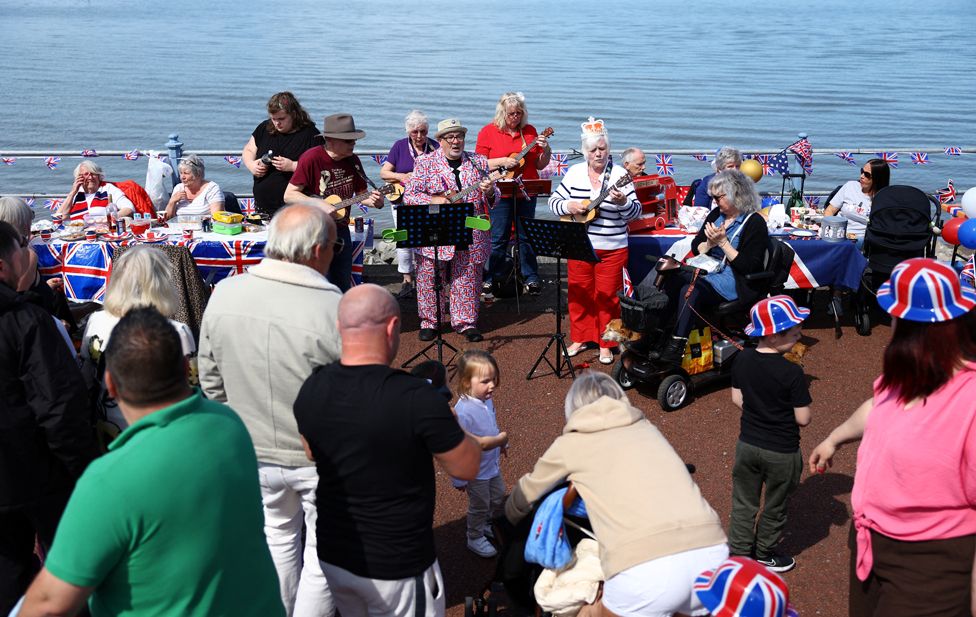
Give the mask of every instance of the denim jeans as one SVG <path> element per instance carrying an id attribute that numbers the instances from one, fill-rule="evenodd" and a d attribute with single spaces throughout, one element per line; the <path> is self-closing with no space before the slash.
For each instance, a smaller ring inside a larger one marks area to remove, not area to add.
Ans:
<path id="1" fill-rule="evenodd" d="M 537 197 L 526 200 L 519 198 L 517 212 L 515 212 L 514 200 L 510 198 L 500 199 L 491 212 L 491 240 L 492 252 L 489 260 L 488 271 L 485 281 L 491 281 L 503 273 L 497 272 L 503 263 L 511 235 L 513 220 L 515 216 L 519 217 L 534 218 Z M 535 283 L 539 282 L 537 261 L 534 252 L 528 242 L 519 221 L 517 227 L 519 242 L 520 269 L 525 283 Z"/>
<path id="2" fill-rule="evenodd" d="M 331 593 L 317 556 L 316 525 L 317 515 L 315 496 L 318 479 L 315 467 L 289 467 L 259 462 L 259 480 L 264 508 L 265 532 L 271 555 L 278 575 L 283 603 L 288 617 L 331 617 L 335 611 Z M 302 535 L 303 525 L 305 529 L 305 545 L 302 549 Z"/>

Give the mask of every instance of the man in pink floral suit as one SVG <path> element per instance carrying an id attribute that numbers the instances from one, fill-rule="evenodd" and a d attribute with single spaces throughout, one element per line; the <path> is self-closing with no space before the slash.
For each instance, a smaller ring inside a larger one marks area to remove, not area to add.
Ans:
<path id="1" fill-rule="evenodd" d="M 423 341 L 434 340 L 439 328 L 434 287 L 434 249 L 440 262 L 442 280 L 449 281 L 450 294 L 442 296 L 441 315 L 446 314 L 448 296 L 450 300 L 451 327 L 471 342 L 481 341 L 483 337 L 477 326 L 484 264 L 490 253 L 490 235 L 488 231 L 472 230 L 472 244 L 466 250 L 457 250 L 452 246 L 428 247 L 417 250 L 417 287 L 418 309 L 421 320 L 419 338 Z M 474 203 L 474 215 L 486 214 L 499 197 L 499 192 L 493 181 L 487 177 L 489 173 L 487 157 L 463 150 L 467 130 L 457 118 L 439 121 L 435 135 L 442 148 L 416 159 L 413 175 L 405 188 L 404 203 L 410 205 L 449 203 L 446 193 L 465 189 L 475 184 L 480 188 L 465 196 L 465 201 Z"/>

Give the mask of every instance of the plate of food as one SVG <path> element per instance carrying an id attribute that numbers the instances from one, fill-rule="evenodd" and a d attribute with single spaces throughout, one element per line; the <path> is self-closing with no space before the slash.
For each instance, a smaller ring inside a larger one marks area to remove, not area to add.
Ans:
<path id="1" fill-rule="evenodd" d="M 66 241 L 78 241 L 86 239 L 86 235 L 83 229 L 78 228 L 76 229 L 67 229 L 60 234 L 60 239 Z"/>
<path id="2" fill-rule="evenodd" d="M 789 234 L 792 236 L 798 238 L 812 238 L 818 235 L 814 232 L 809 230 L 801 229 L 795 229 Z"/>
<path id="3" fill-rule="evenodd" d="M 131 238 L 132 234 L 128 232 L 124 232 L 121 234 L 114 233 L 110 234 L 106 234 L 102 236 L 102 239 L 109 242 L 121 242 Z"/>
<path id="4" fill-rule="evenodd" d="M 158 243 L 163 242 L 167 240 L 168 236 L 167 234 L 163 234 L 149 231 L 142 235 L 137 237 L 139 241 L 147 243 Z"/>

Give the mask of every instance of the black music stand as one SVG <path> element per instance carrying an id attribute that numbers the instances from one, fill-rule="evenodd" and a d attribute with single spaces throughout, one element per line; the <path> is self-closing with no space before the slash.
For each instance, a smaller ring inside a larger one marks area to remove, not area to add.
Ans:
<path id="1" fill-rule="evenodd" d="M 547 194 L 551 192 L 551 179 L 522 179 L 520 188 L 518 180 L 506 182 L 499 182 L 498 185 L 503 199 L 512 199 L 514 229 L 513 244 L 513 264 L 516 277 L 516 312 L 520 314 L 520 296 L 523 291 L 520 258 L 520 251 L 519 242 L 522 232 L 518 214 L 518 206 L 524 192 L 529 195 Z"/>
<path id="2" fill-rule="evenodd" d="M 537 255 L 555 257 L 557 265 L 555 292 L 556 296 L 555 312 L 556 318 L 556 327 L 547 344 L 527 375 L 525 379 L 530 380 L 543 359 L 551 367 L 558 378 L 562 377 L 562 363 L 565 361 L 570 374 L 575 378 L 575 371 L 569 357 L 564 335 L 561 328 L 562 319 L 561 300 L 561 259 L 574 259 L 591 263 L 596 263 L 600 261 L 596 255 L 588 238 L 586 225 L 580 223 L 551 220 L 523 218 L 522 223 L 527 233 L 527 240 Z M 556 361 L 555 365 L 545 356 L 554 343 L 556 344 Z"/>
<path id="3" fill-rule="evenodd" d="M 466 226 L 466 219 L 474 214 L 474 206 L 471 202 L 452 204 L 403 205 L 398 208 L 398 227 L 407 231 L 407 240 L 397 241 L 397 248 L 412 248 L 454 246 L 455 250 L 466 250 L 472 242 L 472 230 Z M 421 356 L 429 358 L 427 352 L 435 346 L 437 350 L 437 360 L 446 366 L 443 360 L 443 347 L 448 347 L 456 355 L 459 350 L 449 343 L 443 340 L 441 333 L 441 293 L 443 286 L 440 275 L 439 250 L 434 250 L 434 286 L 437 318 L 436 339 L 401 365 L 404 368 Z"/>

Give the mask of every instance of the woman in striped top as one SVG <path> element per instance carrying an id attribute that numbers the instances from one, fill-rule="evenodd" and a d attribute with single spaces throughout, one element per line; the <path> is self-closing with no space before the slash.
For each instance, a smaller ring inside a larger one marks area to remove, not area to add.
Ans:
<path id="1" fill-rule="evenodd" d="M 589 239 L 600 262 L 595 264 L 568 259 L 568 308 L 573 342 L 567 349 L 569 356 L 574 356 L 593 343 L 598 342 L 600 346 L 600 362 L 607 365 L 613 362 L 613 343 L 601 341 L 601 334 L 610 320 L 619 318 L 619 301 L 616 293 L 622 289 L 622 271 L 628 260 L 628 221 L 637 217 L 641 211 L 632 183 L 619 188 L 613 186 L 628 172 L 621 166 L 614 165 L 609 153 L 610 143 L 603 121 L 590 118 L 582 127 L 581 143 L 584 161 L 571 167 L 549 199 L 550 210 L 558 216 L 586 214 L 588 201 L 595 200 L 604 190 L 609 192 L 587 229 Z"/>

